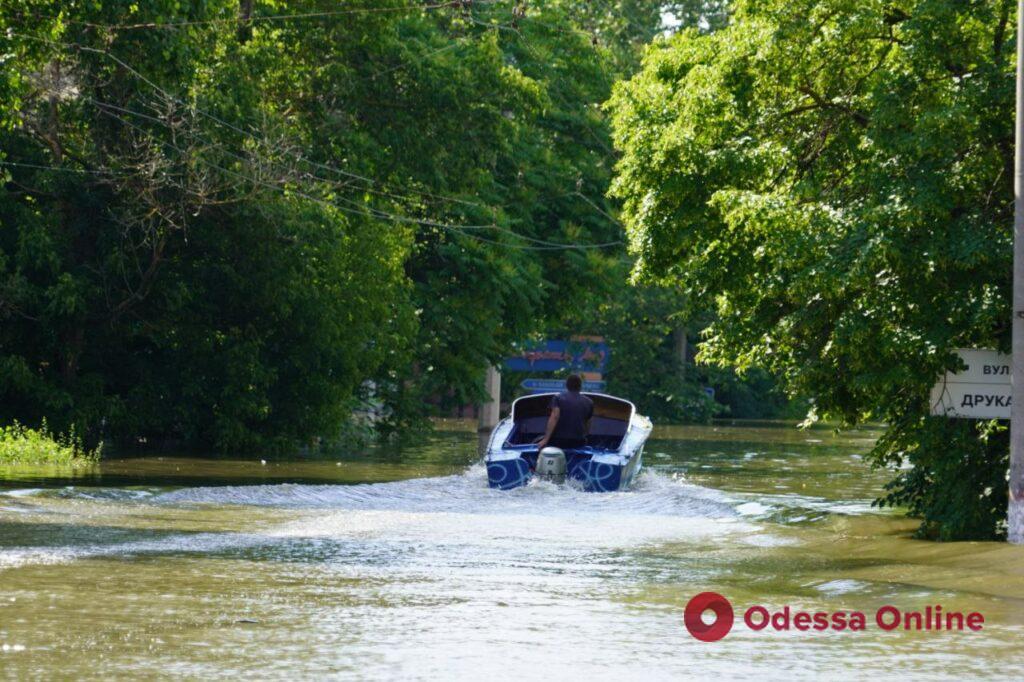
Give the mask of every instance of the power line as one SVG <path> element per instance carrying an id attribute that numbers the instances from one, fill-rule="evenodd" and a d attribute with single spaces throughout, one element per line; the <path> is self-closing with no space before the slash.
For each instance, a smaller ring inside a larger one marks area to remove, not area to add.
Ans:
<path id="1" fill-rule="evenodd" d="M 29 35 L 11 32 L 11 34 L 57 46 L 85 51 L 107 57 L 171 101 L 186 107 L 190 106 L 167 91 L 114 55 L 106 51 L 75 43 L 60 42 Z M 372 189 L 372 186 L 387 186 L 387 184 L 355 173 L 324 164 L 296 155 L 295 159 L 327 171 L 363 182 L 370 186 L 365 191 L 383 196 L 400 199 L 411 200 L 410 196 L 390 193 L 379 189 Z M 486 210 L 490 208 L 473 201 L 424 191 L 402 186 L 401 190 L 420 196 L 441 201 L 453 202 Z M 507 30 L 515 34 L 537 59 L 541 58 L 524 34 L 515 25 L 488 23 L 466 16 L 467 21 L 493 29 Z M 257 139 L 253 134 L 198 107 L 192 107 L 197 113 L 250 139 Z M 598 144 L 610 155 L 611 151 L 584 119 L 582 125 Z M 618 222 L 601 209 L 591 200 L 577 192 L 580 197 L 594 209 L 617 224 Z M 423 58 L 440 51 L 454 47 L 457 43 L 427 53 Z M 392 69 L 388 69 L 369 76 L 375 79 L 377 75 L 406 66 L 400 65 Z M 514 232 L 508 232 L 531 241 L 539 241 Z M 325 183 L 331 180 L 310 174 Z M 621 240 L 600 246 L 622 244 Z M 562 104 L 569 105 L 563 97 L 558 97 Z M 493 0 L 485 4 L 498 4 L 498 0 Z M 557 244 L 538 240 L 549 245 Z M 585 33 L 577 29 L 573 32 Z M 440 4 L 433 7 L 444 6 Z"/>
<path id="2" fill-rule="evenodd" d="M 189 20 L 161 22 L 157 21 L 132 23 L 112 24 L 85 21 L 37 14 L 33 13 L 36 18 L 48 19 L 86 27 L 112 30 L 173 29 L 194 26 L 229 24 L 235 25 L 252 23 L 316 19 L 365 14 L 426 12 L 444 8 L 461 9 L 470 8 L 475 5 L 484 5 L 497 4 L 500 0 L 470 0 L 466 2 L 454 0 L 452 1 L 421 5 L 413 5 L 398 7 L 369 7 L 340 10 L 272 15 L 258 15 L 245 18 L 238 16 L 211 19 Z"/>
<path id="3" fill-rule="evenodd" d="M 434 227 L 452 230 L 486 230 L 490 229 L 505 232 L 517 238 L 548 247 L 560 248 L 570 246 L 577 248 L 602 248 L 622 242 L 599 244 L 571 245 L 543 240 L 520 234 L 496 224 L 466 225 L 449 224 L 422 218 L 414 218 L 395 214 L 343 197 L 337 197 L 341 201 L 369 212 L 375 217 L 392 221 L 418 224 L 427 227 Z M 82 98 L 101 109 L 111 109 L 124 113 L 140 117 L 166 127 L 171 127 L 167 123 L 153 116 L 87 97 Z M 310 177 L 338 189 L 338 183 L 317 175 L 306 173 Z M 243 162 L 249 162 L 248 158 L 225 148 L 219 150 Z M 116 117 L 121 121 L 127 123 L 126 119 Z M 173 147 L 180 152 L 185 152 L 179 148 Z M 142 131 L 137 125 L 132 127 Z"/>
<path id="4" fill-rule="evenodd" d="M 168 123 L 157 118 L 133 110 L 103 102 L 87 97 L 81 98 L 95 105 L 99 110 L 145 134 L 154 141 L 166 144 L 184 155 L 185 150 L 165 140 L 158 140 L 148 131 L 132 123 L 126 119 L 106 111 L 108 109 L 140 117 L 166 127 L 170 127 Z M 413 223 L 425 226 L 456 230 L 471 229 L 490 229 L 491 225 L 456 225 L 392 214 L 349 200 L 341 198 L 341 200 L 377 213 L 377 217 L 384 218 L 397 222 Z M 233 174 L 258 184 L 267 184 L 250 176 L 241 175 L 217 165 L 204 160 L 199 160 L 209 167 Z M 251 159 L 225 148 L 221 147 L 220 151 L 246 163 Z M 336 187 L 337 183 L 308 173 L 310 177 Z M 298 194 L 293 190 L 286 190 L 292 192 Z"/>
<path id="5" fill-rule="evenodd" d="M 339 200 L 368 212 L 375 217 L 396 222 L 413 223 L 428 227 L 434 227 L 451 230 L 494 230 L 506 233 L 519 239 L 536 244 L 538 249 L 597 249 L 620 245 L 621 241 L 608 242 L 597 244 L 568 244 L 560 242 L 553 242 L 524 235 L 494 223 L 483 225 L 454 225 L 426 219 L 401 216 L 339 196 Z M 107 108 L 137 116 L 169 128 L 167 123 L 153 116 L 93 99 L 88 97 L 82 97 L 102 109 Z M 244 162 L 250 161 L 246 157 L 226 149 L 221 149 L 225 153 Z M 336 187 L 332 181 L 313 174 L 307 174 L 312 178 Z M 483 241 L 494 243 L 501 243 L 477 237 Z M 128 123 L 125 119 L 117 117 L 121 121 Z M 180 148 L 174 148 L 183 153 Z M 134 125 L 136 129 L 143 130 Z"/>
<path id="6" fill-rule="evenodd" d="M 486 243 L 507 248 L 539 251 L 601 248 L 622 244 L 618 242 L 597 245 L 556 243 L 533 239 L 499 226 L 460 226 L 392 214 L 370 206 L 361 205 L 350 200 L 341 200 L 358 207 L 354 209 L 349 209 L 303 191 L 284 187 L 241 173 L 229 169 L 201 158 L 197 158 L 198 162 L 210 168 L 265 188 L 274 190 L 286 195 L 291 194 L 340 211 L 348 214 L 365 216 L 402 223 L 416 224 L 443 229 Z M 539 242 L 539 245 L 518 245 L 499 242 L 463 230 L 472 228 L 481 229 L 494 228 L 522 239 Z M 98 106 L 99 111 L 142 133 L 155 142 L 167 145 L 182 154 L 186 154 L 185 150 L 166 140 L 158 140 L 148 131 L 102 106 Z M 83 98 L 91 103 L 99 105 L 103 104 L 89 98 Z"/>
<path id="7" fill-rule="evenodd" d="M 11 32 L 12 35 L 45 43 L 54 46 L 79 50 L 100 55 L 110 59 L 169 100 L 184 107 L 193 109 L 199 114 L 222 126 L 226 127 L 249 139 L 257 139 L 252 132 L 247 131 L 200 108 L 185 102 L 158 85 L 122 60 L 107 51 L 75 43 L 61 42 L 15 32 Z M 343 176 L 358 180 L 372 186 L 386 184 L 352 172 L 305 159 L 298 159 L 310 164 Z M 402 188 L 411 193 L 426 197 L 485 208 L 479 204 L 462 199 L 406 188 Z M 367 188 L 370 193 L 378 193 L 396 198 L 412 199 L 407 196 L 401 196 Z"/>
<path id="8" fill-rule="evenodd" d="M 49 165 L 45 165 L 23 162 L 16 162 L 4 160 L 0 160 L 0 165 L 7 166 L 30 168 L 38 170 L 44 170 L 84 174 L 105 175 L 109 176 L 118 174 L 117 172 L 105 169 L 88 169 Z"/>
<path id="9" fill-rule="evenodd" d="M 456 231 L 482 241 L 502 245 L 502 243 L 466 233 L 461 230 L 482 230 L 489 229 L 503 232 L 537 246 L 504 245 L 509 247 L 536 250 L 575 249 L 598 249 L 621 245 L 621 240 L 596 244 L 569 244 L 544 240 L 523 235 L 493 223 L 488 225 L 453 225 L 427 219 L 412 218 L 394 214 L 348 200 L 341 199 L 347 203 L 358 206 L 376 218 Z M 235 125 L 197 107 L 188 105 L 120 59 L 106 51 L 75 43 L 65 43 L 12 32 L 21 37 L 60 47 L 80 50 L 101 55 L 110 59 L 170 101 L 194 110 L 199 114 L 250 139 L 260 141 L 251 134 Z M 295 160 L 311 164 L 338 174 L 356 179 L 371 185 L 378 184 L 373 179 L 295 156 Z M 142 113 L 87 98 L 101 108 L 108 107 L 170 127 L 165 121 Z M 371 192 L 408 200 L 410 197 L 367 189 Z M 313 174 L 307 174 L 312 178 L 336 186 L 335 182 Z M 291 190 L 296 194 L 316 201 L 320 199 Z M 225 150 L 223 151 L 244 161 L 249 161 L 244 157 Z M 121 117 L 114 116 L 123 122 L 137 129 L 142 130 Z M 261 181 L 241 176 L 249 181 L 267 185 Z M 213 165 L 215 169 L 234 174 L 226 169 Z M 427 196 L 440 197 L 429 193 L 412 192 Z M 469 203 L 462 200 L 443 197 L 451 200 Z M 180 148 L 175 147 L 179 152 L 184 153 Z"/>
<path id="10" fill-rule="evenodd" d="M 383 75 L 406 69 L 412 64 L 408 62 L 407 62 L 388 68 L 379 70 L 368 75 L 359 80 L 374 80 Z M 429 51 L 420 56 L 420 61 L 424 60 L 429 57 L 448 51 L 460 46 L 460 42 L 454 39 L 451 43 Z"/>

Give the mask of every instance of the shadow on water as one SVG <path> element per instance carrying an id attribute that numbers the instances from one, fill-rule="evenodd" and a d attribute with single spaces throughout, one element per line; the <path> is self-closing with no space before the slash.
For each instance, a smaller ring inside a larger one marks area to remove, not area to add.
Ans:
<path id="1" fill-rule="evenodd" d="M 256 455 L 251 457 L 225 456 L 188 456 L 134 453 L 107 457 L 95 464 L 64 467 L 23 465 L 15 466 L 0 466 L 0 490 L 27 487 L 124 487 L 128 486 L 165 487 L 249 485 L 253 486 L 280 483 L 311 484 L 352 484 L 403 480 L 415 476 L 440 476 L 453 474 L 463 470 L 477 459 L 477 453 L 462 431 L 436 431 L 415 442 L 408 440 L 390 444 L 369 446 L 358 451 L 289 458 Z"/>

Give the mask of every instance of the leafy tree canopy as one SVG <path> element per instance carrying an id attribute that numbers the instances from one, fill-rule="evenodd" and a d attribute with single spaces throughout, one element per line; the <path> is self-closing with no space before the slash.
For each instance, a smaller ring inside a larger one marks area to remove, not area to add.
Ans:
<path id="1" fill-rule="evenodd" d="M 395 424 L 424 414 L 424 397 L 441 394 L 462 402 L 478 398 L 482 374 L 514 342 L 578 311 L 572 304 L 611 288 L 610 277 L 622 275 L 622 234 L 605 193 L 611 174 L 611 144 L 601 101 L 661 21 L 655 3 L 631 2 L 628 18 L 613 17 L 617 3 L 580 12 L 579 2 L 425 4 L 404 0 L 364 3 L 243 1 L 65 2 L 30 0 L 0 9 L 0 164 L 0 417 L 38 424 L 47 415 L 58 431 L 74 425 L 88 437 L 182 443 L 225 450 L 290 445 L 333 432 L 361 395 L 383 400 Z"/>
<path id="2" fill-rule="evenodd" d="M 942 371 L 956 367 L 953 347 L 1008 347 L 1009 337 L 1013 84 L 1013 3 L 1003 0 L 968 3 L 951 1 L 741 0 L 734 4 L 728 27 L 708 34 L 692 29 L 656 43 L 645 54 L 642 73 L 618 86 L 611 101 L 615 145 L 623 152 L 612 193 L 622 199 L 637 275 L 681 286 L 693 307 L 713 305 L 717 316 L 707 333 L 702 356 L 716 363 L 764 367 L 783 376 L 790 391 L 813 397 L 815 413 L 853 424 L 869 418 L 887 421 L 890 430 L 873 453 L 875 463 L 898 466 L 908 459 L 915 469 L 898 477 L 884 502 L 906 504 L 926 519 L 922 531 L 949 537 L 986 537 L 1000 532 L 998 522 L 1005 510 L 1005 440 L 998 425 L 928 418 L 928 390 Z"/>

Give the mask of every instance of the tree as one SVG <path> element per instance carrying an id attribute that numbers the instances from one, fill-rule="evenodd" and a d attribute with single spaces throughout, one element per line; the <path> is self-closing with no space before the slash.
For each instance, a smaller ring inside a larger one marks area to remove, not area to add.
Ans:
<path id="1" fill-rule="evenodd" d="M 662 6 L 651 1 L 427 4 L 411 0 L 353 3 L 306 0 L 288 3 L 218 0 L 203 3 L 102 1 L 85 5 L 33 0 L 0 9 L 5 65 L 0 81 L 4 185 L 0 201 L 0 418 L 37 423 L 46 415 L 59 431 L 72 425 L 90 437 L 228 449 L 283 448 L 336 434 L 356 402 L 369 397 L 385 403 L 388 427 L 401 427 L 429 413 L 428 397 L 445 396 L 461 405 L 479 398 L 483 372 L 517 341 L 551 329 L 580 325 L 580 313 L 621 292 L 625 273 L 621 227 L 607 193 L 613 156 L 604 102 L 616 78 L 636 67 L 639 46 L 660 32 Z"/>
<path id="2" fill-rule="evenodd" d="M 291 3 L 286 13 L 271 4 L 223 1 L 184 6 L 172 1 L 137 5 L 113 0 L 84 7 L 41 1 L 6 7 L 1 16 L 12 65 L 2 76 L 6 184 L 0 200 L 0 314 L 4 314 L 0 415 L 33 423 L 48 415 L 60 429 L 74 422 L 84 433 L 230 449 L 282 446 L 336 431 L 340 419 L 369 386 L 389 403 L 396 421 L 424 413 L 424 397 L 448 391 L 462 402 L 476 397 L 482 373 L 515 341 L 542 327 L 546 314 L 595 285 L 608 286 L 602 249 L 621 250 L 619 228 L 603 195 L 610 175 L 608 131 L 599 106 L 614 80 L 608 51 L 572 22 L 569 6 L 427 6 L 407 0 L 340 7 L 321 0 Z"/>
<path id="3" fill-rule="evenodd" d="M 337 428 L 355 389 L 383 363 L 411 318 L 402 263 L 412 243 L 409 226 L 384 225 L 371 214 L 329 202 L 331 183 L 311 178 L 299 152 L 302 134 L 288 118 L 288 99 L 261 97 L 264 69 L 288 70 L 285 55 L 270 63 L 254 40 L 240 41 L 235 28 L 235 3 L 226 1 L 183 10 L 177 2 L 149 2 L 144 9 L 117 2 L 67 7 L 44 1 L 5 6 L 1 16 L 8 64 L 0 76 L 4 187 L 0 202 L 0 417 L 38 423 L 46 416 L 60 431 L 74 426 L 94 440 L 104 435 L 123 442 L 139 438 L 221 449 L 289 447 Z M 167 20 L 196 23 L 168 26 L 137 26 Z"/>
<path id="4" fill-rule="evenodd" d="M 928 389 L 942 371 L 956 367 L 955 346 L 1008 347 L 1009 311 L 1013 85 L 1012 2 L 800 0 L 736 3 L 728 27 L 707 35 L 691 29 L 651 46 L 640 74 L 618 87 L 610 103 L 617 147 L 623 152 L 612 193 L 624 201 L 624 215 L 639 274 L 681 286 L 693 306 L 714 305 L 718 317 L 709 329 L 701 356 L 715 363 L 765 367 L 783 377 L 790 391 L 813 397 L 815 415 L 838 418 L 845 426 L 869 419 L 886 420 L 889 430 L 870 456 L 877 465 L 913 464 L 913 472 L 900 474 L 881 503 L 904 504 L 924 518 L 922 533 L 945 538 L 990 537 L 1002 532 L 999 521 L 1005 506 L 1005 441 L 1002 424 L 954 422 L 928 416 Z"/>
<path id="5" fill-rule="evenodd" d="M 308 45 L 329 45 L 333 62 L 347 64 L 351 78 L 329 77 L 312 89 L 342 104 L 347 113 L 311 109 L 309 121 L 360 121 L 365 160 L 388 159 L 387 166 L 359 170 L 430 195 L 392 202 L 389 209 L 429 217 L 432 223 L 417 230 L 413 251 L 405 266 L 412 284 L 418 331 L 402 361 L 385 368 L 376 384 L 400 423 L 422 416 L 428 396 L 461 405 L 480 398 L 484 368 L 500 361 L 512 344 L 580 313 L 581 302 L 617 286 L 624 271 L 617 266 L 622 254 L 621 229 L 604 194 L 611 176 L 611 148 L 606 118 L 599 105 L 609 96 L 616 72 L 614 53 L 574 20 L 571 3 L 551 3 L 534 7 L 483 6 L 468 15 L 462 13 L 409 16 L 391 25 L 388 41 L 372 44 L 382 53 L 364 62 L 358 55 L 339 54 L 338 45 L 351 44 L 332 35 L 311 41 L 307 29 L 294 37 L 305 46 L 311 69 L 327 60 Z M 332 138 L 336 133 L 320 125 L 320 149 L 337 150 L 332 163 L 352 148 Z"/>

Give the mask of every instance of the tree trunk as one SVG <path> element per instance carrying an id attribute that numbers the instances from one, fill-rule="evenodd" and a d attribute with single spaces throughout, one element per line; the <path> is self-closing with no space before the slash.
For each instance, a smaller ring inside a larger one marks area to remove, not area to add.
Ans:
<path id="1" fill-rule="evenodd" d="M 680 378 L 684 378 L 688 351 L 687 332 L 686 327 L 679 327 L 674 334 L 674 346 L 675 354 L 678 359 L 680 364 L 680 368 L 679 372 Z"/>
<path id="2" fill-rule="evenodd" d="M 239 0 L 239 25 L 237 35 L 239 42 L 243 44 L 247 43 L 252 37 L 252 28 L 251 21 L 254 3 L 253 0 Z"/>

